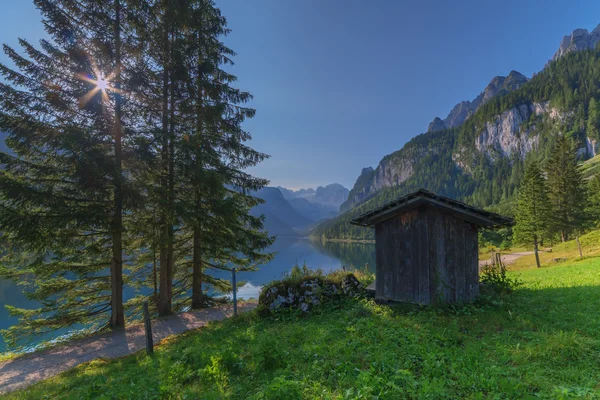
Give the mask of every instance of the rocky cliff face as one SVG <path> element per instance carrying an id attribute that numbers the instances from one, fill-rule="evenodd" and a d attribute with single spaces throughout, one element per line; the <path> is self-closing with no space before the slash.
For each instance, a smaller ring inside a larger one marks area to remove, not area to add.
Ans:
<path id="1" fill-rule="evenodd" d="M 521 104 L 506 110 L 475 129 L 477 134 L 472 141 L 461 147 L 455 147 L 451 158 L 458 170 L 466 174 L 472 174 L 472 161 L 477 158 L 477 154 L 482 154 L 493 163 L 501 158 L 513 160 L 516 156 L 523 161 L 528 153 L 538 148 L 541 139 L 536 128 L 543 117 L 553 122 L 569 124 L 569 120 L 572 116 L 572 112 L 562 112 L 550 106 L 549 102 Z M 342 212 L 365 202 L 383 189 L 396 186 L 408 180 L 415 172 L 414 165 L 420 160 L 429 155 L 438 156 L 440 151 L 437 147 L 431 146 L 430 142 L 425 141 L 408 148 L 406 147 L 384 158 L 375 170 L 367 171 L 363 169 L 363 173 L 350 193 L 349 199 L 342 207 Z M 596 155 L 600 146 L 596 140 L 587 137 L 578 152 L 581 157 L 588 158 Z"/>
<path id="2" fill-rule="evenodd" d="M 552 62 L 556 60 L 568 53 L 573 51 L 577 51 L 595 48 L 597 43 L 600 42 L 600 25 L 598 25 L 591 33 L 586 29 L 577 29 L 572 32 L 571 35 L 564 36 L 557 51 L 552 58 Z"/>
<path id="3" fill-rule="evenodd" d="M 503 157 L 511 157 L 515 155 L 524 160 L 526 154 L 537 146 L 539 142 L 539 138 L 535 133 L 535 124 L 530 125 L 529 127 L 523 128 L 523 124 L 529 121 L 532 116 L 538 116 L 548 112 L 548 103 L 535 103 L 533 104 L 523 104 L 505 111 L 493 119 L 492 121 L 486 122 L 480 133 L 475 140 L 475 148 L 480 152 L 484 153 L 488 158 L 493 159 L 498 156 Z"/>
<path id="4" fill-rule="evenodd" d="M 517 89 L 527 82 L 528 78 L 516 71 L 511 71 L 508 76 L 498 76 L 494 77 L 482 92 L 472 101 L 463 101 L 454 106 L 446 118 L 442 121 L 438 116 L 429 124 L 428 132 L 430 132 L 457 127 L 461 125 L 482 106 L 494 97 Z"/>
<path id="5" fill-rule="evenodd" d="M 357 205 L 362 203 L 384 188 L 398 185 L 408 180 L 414 174 L 414 166 L 417 161 L 428 155 L 437 155 L 439 151 L 438 147 L 433 147 L 426 145 L 407 146 L 392 154 L 385 157 L 381 160 L 376 169 L 370 167 L 363 170 L 361 175 L 350 192 L 347 201 L 340 208 L 341 212 L 347 211 Z"/>

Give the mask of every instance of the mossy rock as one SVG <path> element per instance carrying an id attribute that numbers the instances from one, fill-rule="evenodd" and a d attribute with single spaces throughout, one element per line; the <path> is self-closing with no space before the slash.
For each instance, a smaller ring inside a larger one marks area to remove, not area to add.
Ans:
<path id="1" fill-rule="evenodd" d="M 351 297 L 357 297 L 364 294 L 364 287 L 353 274 L 349 274 L 342 276 L 338 274 L 331 278 L 320 276 L 309 276 L 298 279 L 288 279 L 280 281 L 276 281 L 264 287 L 259 297 L 259 307 L 262 315 L 282 309 L 297 309 L 307 313 L 316 306 L 328 301 L 337 300 L 344 296 Z"/>

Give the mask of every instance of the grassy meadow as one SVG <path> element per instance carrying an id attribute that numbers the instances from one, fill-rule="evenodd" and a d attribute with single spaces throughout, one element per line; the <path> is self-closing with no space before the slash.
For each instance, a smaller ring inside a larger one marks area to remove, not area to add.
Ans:
<path id="1" fill-rule="evenodd" d="M 510 273 L 520 279 L 521 285 L 510 295 L 485 299 L 476 304 L 458 308 L 441 309 L 378 305 L 370 300 L 350 300 L 327 306 L 308 316 L 290 313 L 263 319 L 252 313 L 174 338 L 158 346 L 154 357 L 148 357 L 142 352 L 118 360 L 95 361 L 11 395 L 8 399 L 111 399 L 118 398 L 147 399 L 390 399 L 413 398 L 417 399 L 550 398 L 600 398 L 600 258 L 591 258 L 538 269 L 529 269 Z"/>
<path id="2" fill-rule="evenodd" d="M 552 244 L 551 251 L 543 251 L 539 253 L 540 259 L 542 266 L 554 266 L 581 260 L 578 249 L 577 244 L 575 240 L 571 240 L 563 243 Z M 580 237 L 580 243 L 582 248 L 583 260 L 596 257 L 600 257 L 600 230 L 594 230 Z M 530 255 L 519 258 L 510 268 L 514 270 L 519 270 L 535 268 L 535 260 L 534 255 Z M 531 251 L 531 249 L 526 250 Z"/>

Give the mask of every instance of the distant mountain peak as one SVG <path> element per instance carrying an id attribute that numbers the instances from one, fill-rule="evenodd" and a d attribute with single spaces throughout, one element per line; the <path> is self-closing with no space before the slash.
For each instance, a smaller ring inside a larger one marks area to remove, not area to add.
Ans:
<path id="1" fill-rule="evenodd" d="M 286 200 L 301 198 L 305 199 L 312 203 L 329 206 L 339 210 L 339 206 L 346 201 L 349 193 L 349 190 L 339 183 L 333 183 L 325 186 L 319 186 L 316 190 L 312 188 L 295 190 L 280 187 L 276 188 L 279 189 Z"/>
<path id="2" fill-rule="evenodd" d="M 366 175 L 371 173 L 375 170 L 370 166 L 368 167 L 366 167 L 361 170 L 361 176 L 364 175 Z"/>
<path id="3" fill-rule="evenodd" d="M 575 29 L 570 35 L 564 36 L 557 51 L 553 56 L 551 61 L 555 61 L 569 52 L 590 49 L 594 49 L 600 40 L 600 23 L 591 33 L 586 29 Z"/>
<path id="4" fill-rule="evenodd" d="M 472 101 L 463 101 L 455 105 L 445 119 L 437 117 L 429 124 L 428 132 L 430 132 L 457 127 L 461 125 L 482 106 L 494 97 L 506 93 L 510 92 L 519 88 L 529 80 L 526 76 L 512 69 L 507 76 L 498 76 L 494 77 L 482 92 Z"/>
<path id="5" fill-rule="evenodd" d="M 444 122 L 441 118 L 437 117 L 435 117 L 433 121 L 429 124 L 428 128 L 428 132 L 432 132 L 439 131 L 447 128 L 446 127 L 444 123 Z"/>

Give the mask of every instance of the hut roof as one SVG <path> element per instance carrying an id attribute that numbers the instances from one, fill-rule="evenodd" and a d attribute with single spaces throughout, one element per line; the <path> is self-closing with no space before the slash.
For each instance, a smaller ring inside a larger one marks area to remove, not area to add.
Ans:
<path id="1" fill-rule="evenodd" d="M 368 227 L 372 227 L 376 224 L 415 208 L 424 205 L 439 209 L 440 211 L 448 213 L 480 226 L 488 228 L 503 226 L 513 224 L 513 219 L 504 216 L 476 208 L 462 202 L 442 196 L 437 195 L 427 190 L 421 189 L 416 192 L 404 196 L 373 210 L 363 214 L 351 221 L 351 224 Z"/>

